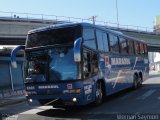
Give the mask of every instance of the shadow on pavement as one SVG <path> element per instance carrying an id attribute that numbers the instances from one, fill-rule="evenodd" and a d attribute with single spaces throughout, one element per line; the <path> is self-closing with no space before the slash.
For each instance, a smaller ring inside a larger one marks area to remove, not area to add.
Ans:
<path id="1" fill-rule="evenodd" d="M 41 116 L 51 117 L 58 118 L 62 118 L 62 119 L 66 118 L 70 119 L 68 118 L 77 119 L 94 119 L 92 120 L 96 119 L 97 120 L 106 118 L 110 120 L 116 120 L 117 118 L 117 114 L 113 113 L 115 114 L 108 114 L 101 111 L 95 113 L 87 112 L 94 109 L 97 109 L 103 107 L 107 102 L 115 100 L 122 96 L 127 94 L 133 91 L 134 90 L 130 88 L 128 89 L 127 89 L 112 95 L 106 97 L 104 101 L 101 105 L 97 106 L 93 104 L 85 105 L 87 106 L 77 107 L 71 107 L 64 110 L 63 110 L 59 108 L 46 110 L 38 113 L 37 114 Z"/>
<path id="2" fill-rule="evenodd" d="M 93 119 L 98 120 L 106 118 L 110 120 L 116 120 L 117 116 L 116 114 L 112 114 L 98 113 L 97 114 L 93 113 L 85 113 L 86 109 L 92 109 L 91 107 L 89 108 L 84 107 L 82 111 L 81 107 L 79 110 L 79 108 L 73 109 L 73 108 L 69 110 L 53 109 L 47 110 L 42 112 L 36 113 L 39 115 L 49 117 L 54 117 L 55 120 L 56 118 L 59 119 Z"/>
<path id="3" fill-rule="evenodd" d="M 132 99 L 130 99 L 131 104 L 134 100 L 134 96 L 139 97 L 135 95 L 142 95 L 152 89 L 157 89 L 157 91 L 160 87 L 160 82 L 154 82 L 152 83 L 147 83 L 143 84 L 143 86 L 138 89 L 134 90 L 131 88 L 127 89 L 112 95 L 106 97 L 103 103 L 104 104 L 98 105 L 100 106 L 95 106 L 92 104 L 86 106 L 80 107 L 72 107 L 68 109 L 64 110 L 60 109 L 51 109 L 47 110 L 37 113 L 38 115 L 47 117 L 51 117 L 65 119 L 85 119 L 90 119 L 97 120 L 102 119 L 117 120 L 117 115 L 120 113 L 124 114 L 123 113 L 125 111 L 125 114 L 129 107 L 123 106 L 125 107 L 124 108 L 124 111 L 121 109 L 122 110 L 118 109 L 117 108 L 118 112 L 117 113 L 113 111 L 110 113 L 105 112 L 105 108 L 106 110 L 108 105 L 111 107 L 113 103 L 116 103 L 118 99 L 120 102 L 115 105 L 125 101 L 124 100 L 118 98 L 120 98 L 124 97 L 125 99 L 128 97 L 125 97 L 131 94 L 131 93 L 135 93 L 130 96 Z M 160 75 L 153 75 L 149 77 L 151 78 L 156 77 L 160 77 Z M 130 105 L 133 107 L 134 107 L 135 104 Z M 91 113 L 93 112 L 91 111 L 97 111 L 95 112 Z M 133 111 L 132 109 L 131 111 Z M 134 112 L 133 114 L 135 114 Z M 104 109 L 101 109 L 102 108 Z M 126 109 L 125 108 L 126 107 Z"/>

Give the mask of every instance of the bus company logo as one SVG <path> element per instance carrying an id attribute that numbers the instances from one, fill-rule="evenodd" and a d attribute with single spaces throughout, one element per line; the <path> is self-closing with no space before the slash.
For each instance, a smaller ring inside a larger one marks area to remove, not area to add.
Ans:
<path id="1" fill-rule="evenodd" d="M 108 65 L 109 63 L 109 57 L 107 56 L 105 56 L 105 64 Z"/>
<path id="2" fill-rule="evenodd" d="M 67 84 L 67 89 L 69 89 L 69 90 L 73 88 L 72 85 L 73 84 Z"/>
<path id="3" fill-rule="evenodd" d="M 92 93 L 92 85 L 85 85 L 84 87 L 85 95 L 88 94 Z"/>
<path id="4" fill-rule="evenodd" d="M 130 59 L 128 58 L 111 58 L 111 64 L 114 65 L 130 65 Z"/>

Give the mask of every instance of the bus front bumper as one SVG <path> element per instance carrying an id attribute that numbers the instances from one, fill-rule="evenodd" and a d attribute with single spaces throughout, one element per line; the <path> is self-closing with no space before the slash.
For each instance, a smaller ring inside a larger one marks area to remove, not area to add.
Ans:
<path id="1" fill-rule="evenodd" d="M 52 105 L 57 107 L 58 106 L 73 106 L 77 105 L 77 106 L 81 105 L 85 105 L 83 98 L 84 97 L 80 94 L 64 94 L 60 95 L 32 95 L 26 96 L 27 99 L 30 104 L 35 103 L 35 100 L 37 103 L 37 100 L 40 104 L 41 105 Z"/>

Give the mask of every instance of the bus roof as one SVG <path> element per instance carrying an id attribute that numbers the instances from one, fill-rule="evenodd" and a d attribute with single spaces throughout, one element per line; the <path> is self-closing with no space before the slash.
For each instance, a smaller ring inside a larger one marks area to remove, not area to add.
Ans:
<path id="1" fill-rule="evenodd" d="M 124 37 L 128 39 L 130 39 L 138 41 L 145 43 L 144 41 L 133 37 L 131 37 L 127 35 L 126 35 L 119 31 L 111 30 L 111 29 L 104 26 L 96 25 L 88 23 L 66 23 L 62 24 L 54 25 L 43 27 L 42 27 L 35 29 L 29 31 L 28 34 L 30 34 L 43 31 L 55 29 L 69 27 L 79 26 L 84 27 L 91 27 L 103 30 L 104 31 L 114 34 L 119 36 Z"/>
<path id="2" fill-rule="evenodd" d="M 63 24 L 53 25 L 50 26 L 42 27 L 32 30 L 29 31 L 28 34 L 32 34 L 32 33 L 44 31 L 48 30 L 61 28 L 70 27 L 77 26 L 88 27 L 92 27 L 107 31 L 118 34 L 124 34 L 122 33 L 117 31 L 111 30 L 110 29 L 106 27 L 106 28 L 103 26 L 96 25 L 88 23 L 67 23 Z"/>

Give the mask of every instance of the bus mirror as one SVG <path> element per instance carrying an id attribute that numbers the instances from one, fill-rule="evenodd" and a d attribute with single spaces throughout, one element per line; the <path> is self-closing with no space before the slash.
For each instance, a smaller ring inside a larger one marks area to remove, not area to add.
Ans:
<path id="1" fill-rule="evenodd" d="M 21 45 L 23 46 L 18 46 L 13 49 L 11 53 L 11 64 L 13 68 L 17 68 L 16 57 L 16 53 L 20 50 L 22 49 L 23 51 L 25 48 L 25 46 Z"/>
<path id="2" fill-rule="evenodd" d="M 76 62 L 80 62 L 81 60 L 81 50 L 82 38 L 79 38 L 75 40 L 74 45 L 74 61 Z"/>

